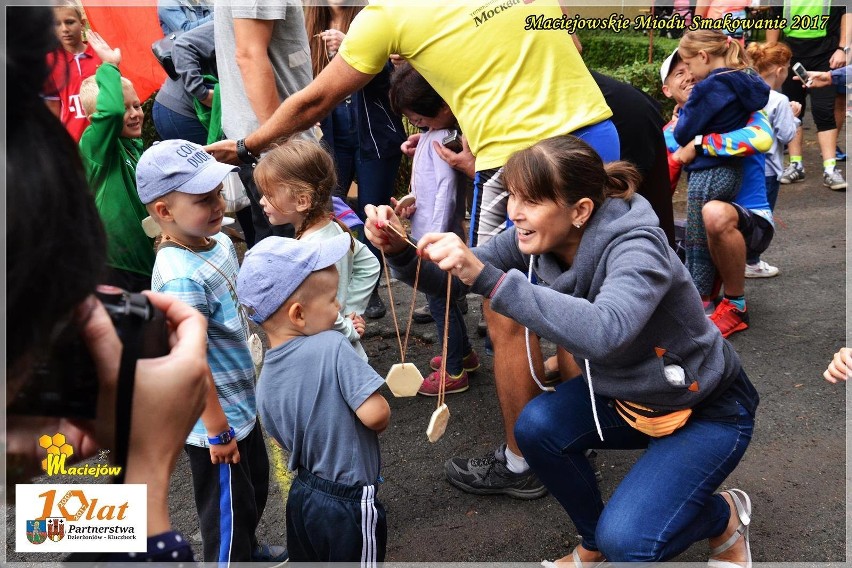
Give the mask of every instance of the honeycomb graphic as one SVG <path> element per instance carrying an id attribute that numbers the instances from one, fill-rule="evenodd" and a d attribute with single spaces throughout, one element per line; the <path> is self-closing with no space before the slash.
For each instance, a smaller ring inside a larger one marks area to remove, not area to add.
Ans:
<path id="1" fill-rule="evenodd" d="M 39 445 L 46 450 L 47 454 L 62 455 L 69 457 L 73 455 L 73 449 L 71 445 L 67 443 L 64 434 L 57 433 L 52 436 L 46 435 L 39 436 Z M 44 471 L 47 471 L 47 458 L 43 459 L 41 464 Z"/>

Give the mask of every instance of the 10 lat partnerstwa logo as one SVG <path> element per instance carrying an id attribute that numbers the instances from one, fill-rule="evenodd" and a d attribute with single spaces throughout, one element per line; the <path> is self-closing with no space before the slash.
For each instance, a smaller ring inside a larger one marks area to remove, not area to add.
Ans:
<path id="1" fill-rule="evenodd" d="M 147 489 L 145 485 L 133 484 L 113 485 L 80 481 L 72 484 L 25 484 L 16 486 L 16 552 L 145 552 L 147 543 Z M 40 442 L 48 454 L 43 465 L 48 476 L 58 475 L 87 476 L 91 478 L 118 474 L 113 466 L 108 468 L 102 464 L 66 468 L 65 459 L 73 454 L 73 448 L 65 442 L 64 436 L 57 434 L 51 437 L 43 436 L 53 442 L 48 446 Z"/>

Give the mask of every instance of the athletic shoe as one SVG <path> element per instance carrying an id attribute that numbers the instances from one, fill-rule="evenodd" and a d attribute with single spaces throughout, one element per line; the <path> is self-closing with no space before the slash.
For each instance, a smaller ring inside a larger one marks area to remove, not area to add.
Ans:
<path id="1" fill-rule="evenodd" d="M 741 311 L 731 302 L 726 297 L 722 301 L 710 317 L 713 322 L 720 330 L 724 339 L 735 333 L 749 328 L 749 318 L 747 310 Z"/>
<path id="2" fill-rule="evenodd" d="M 448 482 L 454 486 L 468 493 L 480 495 L 490 495 L 505 494 L 514 498 L 530 500 L 543 497 L 548 491 L 531 469 L 521 473 L 514 473 L 507 468 L 505 455 L 506 445 L 502 444 L 494 453 L 482 458 L 466 459 L 457 457 L 449 459 L 445 464 L 445 471 Z"/>
<path id="3" fill-rule="evenodd" d="M 369 319 L 379 319 L 385 316 L 386 312 L 386 308 L 384 303 L 378 293 L 378 289 L 376 287 L 373 291 L 369 299 L 368 305 L 363 315 Z"/>
<path id="4" fill-rule="evenodd" d="M 282 546 L 258 544 L 255 548 L 251 555 L 251 561 L 276 565 L 280 565 L 289 562 L 289 556 L 286 548 Z"/>
<path id="5" fill-rule="evenodd" d="M 472 351 L 463 358 L 462 362 L 463 370 L 470 373 L 476 371 L 480 366 L 480 361 L 476 351 Z M 431 369 L 435 371 L 440 371 L 442 360 L 442 356 L 437 356 L 431 359 L 430 364 Z"/>
<path id="6" fill-rule="evenodd" d="M 846 161 L 846 157 L 847 157 L 846 153 L 837 146 L 836 149 L 836 159 L 838 162 L 842 162 Z"/>
<path id="7" fill-rule="evenodd" d="M 767 278 L 777 276 L 779 273 L 779 269 L 762 260 L 755 264 L 745 264 L 745 278 Z"/>
<path id="8" fill-rule="evenodd" d="M 462 370 L 461 374 L 454 376 L 445 371 L 446 378 L 444 394 L 449 394 L 461 392 L 468 390 L 469 386 L 469 378 L 467 372 Z M 439 396 L 440 382 L 440 371 L 434 371 L 425 378 L 418 392 L 420 394 L 426 396 Z"/>
<path id="9" fill-rule="evenodd" d="M 805 177 L 803 166 L 799 163 L 790 163 L 784 171 L 779 179 L 780 184 L 788 184 L 803 181 Z"/>
<path id="10" fill-rule="evenodd" d="M 426 305 L 414 310 L 412 318 L 415 323 L 421 324 L 433 322 L 433 318 L 429 306 Z M 460 298 L 457 302 L 457 304 L 460 309 L 462 314 L 465 315 L 468 313 L 468 307 L 467 296 Z"/>
<path id="11" fill-rule="evenodd" d="M 429 307 L 430 306 L 426 305 L 419 308 L 415 309 L 412 316 L 412 320 L 416 323 L 421 324 L 433 322 L 433 318 Z"/>
<path id="12" fill-rule="evenodd" d="M 840 171 L 835 168 L 831 173 L 824 173 L 823 181 L 823 185 L 833 190 L 837 190 L 846 189 L 847 185 L 846 181 L 844 180 Z"/>

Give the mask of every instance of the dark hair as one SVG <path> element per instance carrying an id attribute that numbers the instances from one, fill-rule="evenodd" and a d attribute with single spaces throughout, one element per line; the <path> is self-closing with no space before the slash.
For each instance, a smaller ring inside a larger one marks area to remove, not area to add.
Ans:
<path id="1" fill-rule="evenodd" d="M 507 189 L 518 197 L 536 202 L 551 201 L 570 207 L 583 198 L 590 198 L 598 209 L 606 198 L 631 199 L 641 179 L 639 171 L 627 161 L 616 161 L 605 164 L 593 148 L 579 138 L 569 135 L 563 135 L 544 140 L 527 149 L 514 153 L 504 166 L 503 177 Z"/>
<path id="2" fill-rule="evenodd" d="M 88 185 L 76 143 L 39 97 L 49 72 L 45 55 L 59 46 L 54 31 L 54 16 L 51 7 L 9 6 L 7 10 L 7 37 L 6 70 L 9 84 L 15 86 L 16 111 L 7 115 L 7 142 L 6 146 L 8 215 L 7 220 L 7 370 L 37 349 L 46 348 L 54 325 L 93 292 L 105 266 L 106 237 Z"/>
<path id="3" fill-rule="evenodd" d="M 405 111 L 412 111 L 425 117 L 434 118 L 446 104 L 442 98 L 420 73 L 407 62 L 405 62 L 392 71 L 389 98 L 392 110 L 400 115 Z"/>
<path id="4" fill-rule="evenodd" d="M 330 6 L 322 5 L 305 5 L 304 10 L 305 24 L 311 51 L 311 58 L 312 70 L 315 78 L 325 68 L 329 61 L 325 42 L 318 34 L 330 28 L 333 14 Z M 359 2 L 340 7 L 343 17 L 340 31 L 347 35 L 352 21 L 365 5 L 367 1 Z"/>

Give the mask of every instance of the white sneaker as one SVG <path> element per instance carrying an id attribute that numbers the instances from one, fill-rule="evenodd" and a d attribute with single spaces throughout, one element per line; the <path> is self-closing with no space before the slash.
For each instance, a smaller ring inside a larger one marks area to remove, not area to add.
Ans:
<path id="1" fill-rule="evenodd" d="M 779 269 L 762 260 L 755 264 L 746 264 L 745 269 L 745 278 L 767 278 L 777 276 L 779 273 Z"/>

